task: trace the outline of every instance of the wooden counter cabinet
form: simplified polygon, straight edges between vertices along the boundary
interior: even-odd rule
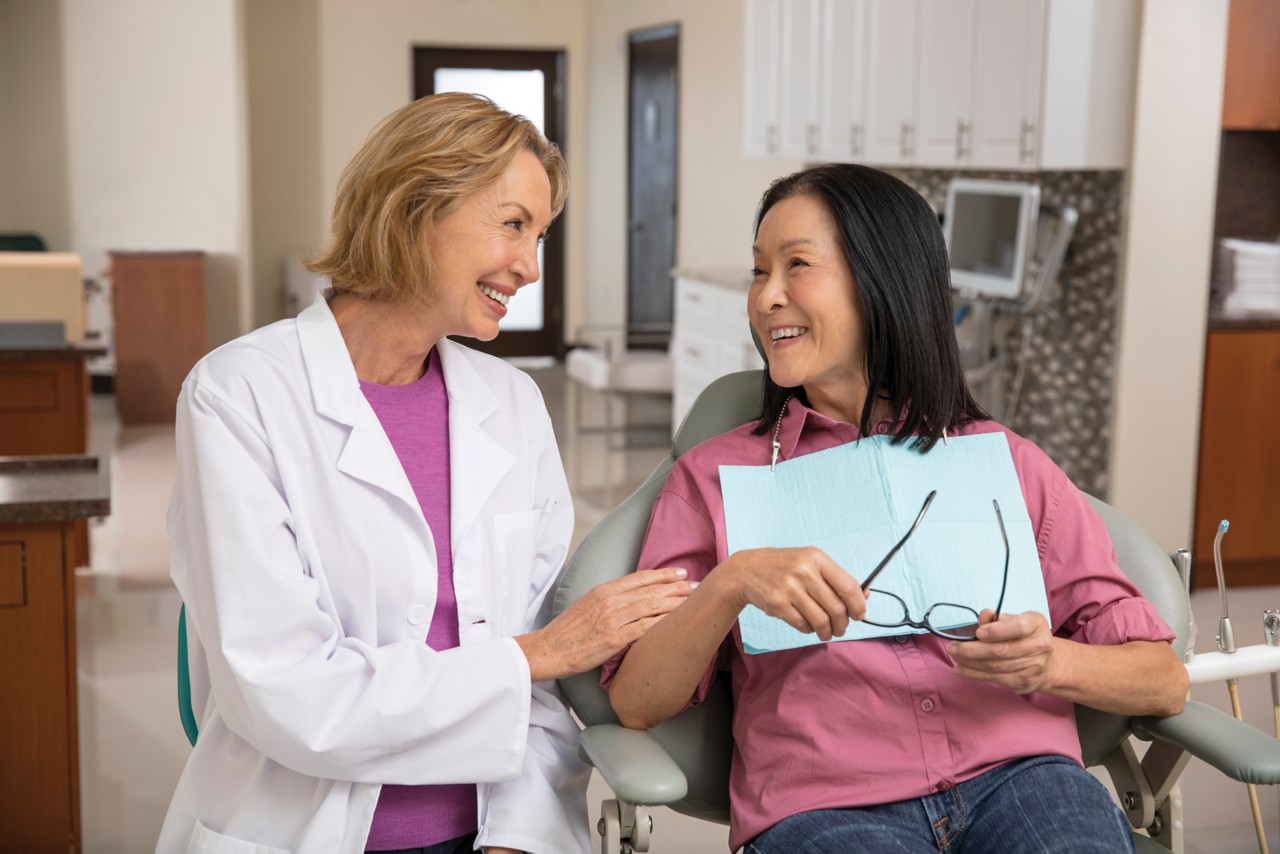
[[[1216,585],[1212,545],[1221,519],[1231,521],[1221,546],[1225,578],[1230,585],[1280,584],[1280,444],[1276,438],[1276,426],[1280,421],[1280,322],[1265,324],[1212,324],[1207,340],[1193,544],[1195,587]]]

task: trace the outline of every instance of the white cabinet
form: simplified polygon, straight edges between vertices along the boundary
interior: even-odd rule
[[[703,272],[677,272],[675,283],[675,315],[670,349],[674,376],[673,403],[673,431],[677,428],[698,394],[715,379],[725,374],[743,370],[760,369],[764,365],[751,336],[746,302],[749,279],[742,271],[719,270]]]
[[[779,84],[781,46],[779,40],[782,0],[744,0],[745,19],[744,76],[746,96],[744,100],[744,156],[756,158],[779,156],[780,104]]]
[[[916,80],[918,68],[916,38],[918,3],[914,0],[895,2],[868,0],[866,43],[866,135],[865,162],[887,165],[913,163],[911,137],[914,127],[916,107]],[[840,81],[833,81],[833,87],[842,85]]]
[[[819,75],[820,105],[818,121],[819,133],[819,157],[829,160],[857,160],[863,156],[866,144],[865,133],[865,111],[866,23],[867,5],[865,0],[823,0],[820,10]]]
[[[746,119],[748,156],[856,161],[879,165],[1030,170],[1124,168],[1130,151],[1140,5],[1139,0],[744,0],[747,19]]]
[[[780,59],[780,77],[778,81],[780,96],[780,153],[782,157],[792,159],[812,158],[818,154],[820,94],[819,79],[819,50],[820,0],[781,0]]]
[[[974,24],[973,101],[971,141],[966,147],[970,154],[968,161],[971,166],[988,168],[1036,166],[1039,148],[1041,91],[1043,60],[1044,4],[1041,0],[978,0]]]
[[[918,15],[916,32],[919,55],[917,63],[918,73],[912,139],[912,162],[924,165],[959,165],[967,161],[965,144],[968,128],[973,125],[972,104],[975,0],[918,0]]]

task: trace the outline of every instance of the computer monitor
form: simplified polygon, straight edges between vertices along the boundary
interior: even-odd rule
[[[1026,265],[1036,238],[1036,227],[1039,209],[1039,186],[1025,182],[955,178],[949,184],[944,221],[944,231],[951,262],[952,286],[959,290],[982,296],[1016,299],[1023,294]]]

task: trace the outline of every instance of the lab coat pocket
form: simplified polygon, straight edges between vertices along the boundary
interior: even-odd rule
[[[533,576],[540,540],[552,512],[548,509],[492,515],[494,543],[503,618],[502,633],[511,634],[527,631],[526,616],[533,593]]]
[[[197,821],[187,845],[186,854],[289,854],[289,850],[234,838],[214,831]]]

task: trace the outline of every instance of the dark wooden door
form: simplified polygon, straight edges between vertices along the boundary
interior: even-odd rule
[[[630,35],[629,58],[628,256],[627,319],[629,327],[635,330],[669,327],[673,318],[673,276],[676,248],[678,133],[678,27],[674,25],[637,32]],[[653,336],[638,336],[650,341]]]
[[[564,149],[564,54],[560,51],[511,50],[492,48],[462,48],[418,46],[413,48],[415,98],[446,91],[469,91],[489,97],[501,108],[528,116],[549,140],[560,146],[568,161],[569,154]],[[563,356],[565,351],[563,323],[564,263],[566,239],[563,213],[547,234],[540,257],[541,279],[526,286],[500,325],[501,333],[491,342],[467,340],[467,345],[498,356]]]

